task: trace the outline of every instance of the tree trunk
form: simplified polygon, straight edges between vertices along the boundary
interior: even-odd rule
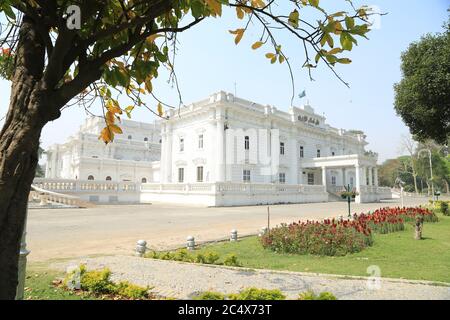
[[[38,154],[39,140],[42,128],[50,119],[47,113],[52,114],[53,108],[49,105],[45,105],[46,97],[46,91],[40,83],[44,66],[44,47],[38,36],[33,22],[25,16],[20,28],[18,45],[15,58],[16,63],[12,81],[11,94],[9,108],[4,125],[0,133],[0,299],[14,299],[17,287],[18,263],[21,236],[23,231],[29,192],[33,181],[38,160]]]
[[[6,128],[5,134],[1,136],[0,147],[0,245],[0,299],[14,299],[16,291],[17,283],[18,262],[21,236],[23,231],[29,192],[35,174],[36,166],[38,161],[37,154],[39,143],[39,139],[42,127],[41,124],[35,122],[31,115],[12,120]]]
[[[413,178],[415,191],[416,195],[420,195],[419,194],[417,182],[417,175],[414,171],[413,174]]]

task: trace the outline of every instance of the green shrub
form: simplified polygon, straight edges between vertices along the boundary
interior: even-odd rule
[[[116,289],[114,283],[110,279],[111,272],[108,268],[104,268],[104,269],[96,271],[88,271],[84,269],[81,273],[81,289],[94,293],[99,294],[109,294],[114,293]]]
[[[180,249],[176,251],[173,257],[174,260],[179,261],[188,262],[192,262],[193,258],[190,254],[187,249]]]
[[[238,260],[237,256],[234,254],[230,254],[226,256],[223,262],[224,265],[229,266],[237,266],[237,267],[241,266],[240,262]]]
[[[80,283],[82,291],[87,291],[95,295],[116,295],[124,298],[133,299],[144,299],[149,298],[149,287],[143,287],[132,284],[126,281],[123,281],[117,284],[110,280],[111,273],[109,269],[105,268],[100,270],[88,271],[85,265],[80,265],[79,269],[77,269],[67,274],[62,284],[67,288],[71,290],[72,286],[69,286],[69,282],[73,280],[74,275],[79,272],[80,276]]]
[[[213,252],[207,252],[205,255],[205,259],[207,264],[216,264],[216,263],[220,258],[220,257],[217,253]]]
[[[175,260],[175,253],[169,251],[161,253],[159,259],[166,260]]]
[[[225,300],[225,295],[221,293],[217,292],[206,291],[200,293],[193,298],[195,300]]]
[[[446,216],[450,216],[450,214],[449,205],[450,201],[435,201],[434,203],[434,207],[440,212],[444,215]]]
[[[305,291],[307,292],[300,293],[299,296],[298,300],[337,300],[337,299],[332,293],[326,292],[322,292],[318,295],[317,295],[312,291]]]
[[[244,290],[237,294],[231,294],[227,296],[231,300],[284,300],[287,298],[286,297],[280,290],[276,289],[272,290],[264,289],[260,289],[252,287],[253,288],[248,288]]]
[[[197,255],[195,257],[195,262],[198,263],[206,264],[206,258],[204,254],[202,253],[197,253]]]
[[[158,259],[159,259],[159,253],[155,251],[151,251],[147,252],[144,256],[145,258]]]
[[[194,262],[204,264],[219,264],[220,255],[215,252],[200,252],[193,256],[187,249],[178,249],[180,250],[161,252],[151,251],[145,254],[145,258],[157,259],[164,260],[170,260],[186,262]],[[232,266],[239,266],[236,256],[233,255],[226,258],[224,264]]]
[[[123,297],[133,299],[145,299],[149,297],[149,296],[148,292],[150,288],[148,287],[143,287],[136,285],[130,283],[126,281],[123,281],[118,284],[117,284],[116,288],[115,293]]]

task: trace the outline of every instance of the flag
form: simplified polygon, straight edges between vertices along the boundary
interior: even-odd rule
[[[306,96],[306,92],[304,89],[299,95],[299,97],[300,99]]]

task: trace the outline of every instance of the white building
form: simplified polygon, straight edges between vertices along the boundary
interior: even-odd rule
[[[326,124],[324,117],[315,113],[311,106],[291,107],[288,112],[241,99],[220,91],[206,99],[177,110],[171,110],[165,115],[168,119],[160,121],[160,133],[158,126],[128,121],[123,123],[124,137],[131,135],[130,139],[117,139],[109,146],[100,148],[97,140],[102,124],[95,120],[89,120],[76,136],[63,145],[52,148],[49,153],[48,178],[58,178],[107,180],[144,182],[140,188],[140,202],[153,202],[157,201],[202,204],[212,206],[245,205],[274,203],[322,202],[338,199],[337,195],[347,184],[358,192],[357,202],[377,201],[390,196],[388,189],[378,187],[377,157],[364,149],[367,143],[363,132],[337,129]],[[159,159],[159,146],[161,134],[161,151],[160,162],[152,161]],[[144,143],[144,136],[149,140]]]
[[[160,160],[161,150],[160,126],[156,123],[151,124],[126,120],[122,120],[120,125],[123,131],[122,135],[116,135],[114,142],[107,145],[97,139],[105,125],[103,118],[91,117],[82,125],[77,133],[69,138],[66,143],[53,145],[47,150],[46,178],[103,181],[121,181],[144,182],[159,181],[157,168],[159,164],[154,162]]]

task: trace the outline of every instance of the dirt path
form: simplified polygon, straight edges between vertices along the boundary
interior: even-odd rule
[[[441,299],[450,300],[450,287],[433,285],[429,282],[396,280],[392,279],[370,280],[366,278],[344,277],[329,275],[317,275],[309,273],[284,272],[211,266],[157,260],[127,256],[111,256],[77,260],[69,262],[53,264],[53,268],[64,269],[68,266],[77,265],[82,262],[90,269],[109,267],[113,273],[113,280],[126,280],[136,284],[154,286],[154,292],[163,296],[181,299],[187,299],[197,292],[204,291],[216,291],[224,293],[236,293],[244,288],[253,287],[272,289],[280,289],[291,299],[296,299],[299,292],[311,290],[317,293],[325,291],[332,292],[339,300],[368,299],[385,299],[389,300],[404,299]]]

